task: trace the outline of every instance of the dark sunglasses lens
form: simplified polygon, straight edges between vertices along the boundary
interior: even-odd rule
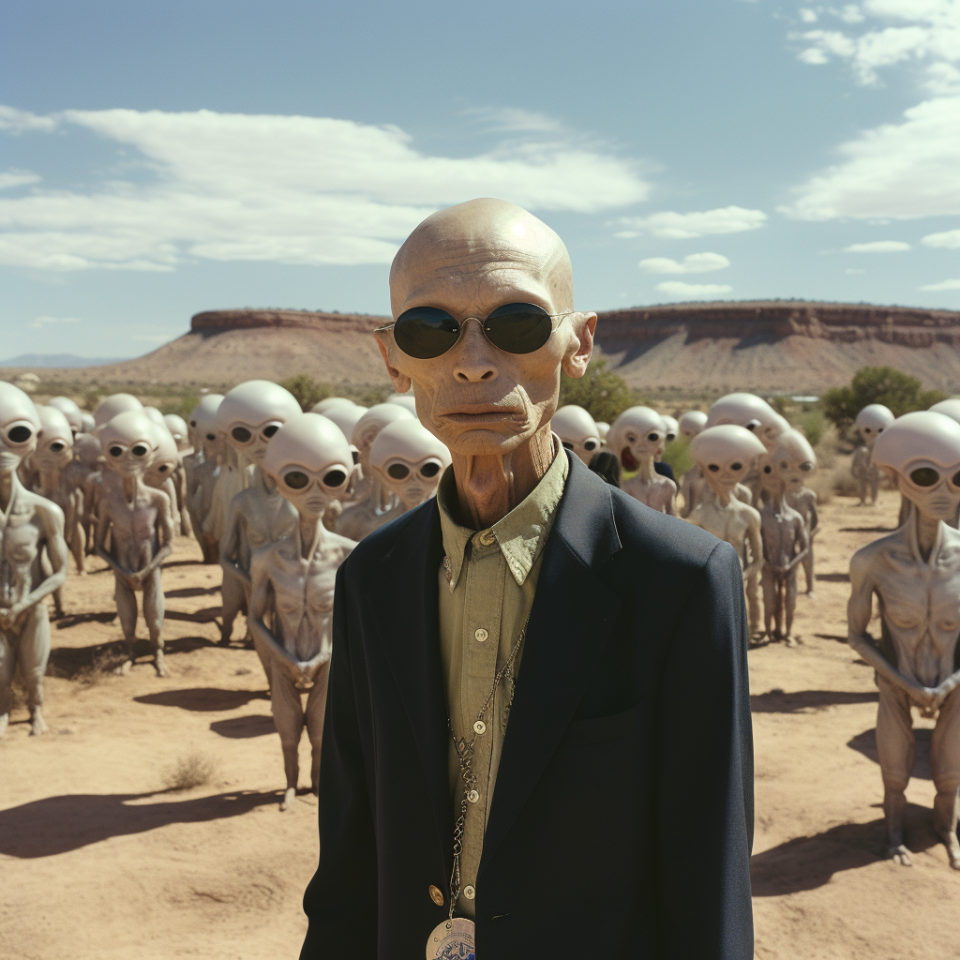
[[[112,446],[109,450],[110,455],[116,458],[120,457],[123,453],[123,448],[119,446]]]
[[[346,481],[347,475],[344,471],[336,469],[330,471],[324,475],[323,480],[324,485],[330,488],[338,488]]]
[[[32,432],[30,428],[22,425],[12,427],[8,434],[8,438],[11,442],[19,444],[27,442],[32,437]]]
[[[932,468],[929,467],[925,468],[919,468],[911,472],[910,478],[916,486],[927,487],[934,486],[940,479],[939,472]]]
[[[434,461],[426,464],[421,468],[420,473],[424,478],[433,478],[441,471],[441,464]]]
[[[387,471],[388,475],[393,479],[398,480],[403,480],[409,475],[410,471],[406,465],[398,463],[395,463],[390,466]]]
[[[144,445],[138,444],[133,447],[132,450],[133,454],[137,457],[142,457],[146,455],[149,449]]]
[[[404,312],[397,320],[393,329],[394,339],[403,352],[417,359],[431,359],[440,356],[451,348],[460,336],[460,327],[457,321],[445,311],[430,307],[418,307]]]
[[[252,435],[251,431],[243,427],[236,427],[230,432],[234,440],[239,443],[247,443],[252,439]]]
[[[493,311],[484,322],[484,330],[489,340],[497,347],[509,353],[522,354],[534,352],[546,344],[552,331],[551,317],[539,307],[527,304],[508,304]]]
[[[309,477],[303,471],[291,471],[283,476],[283,480],[286,485],[292,489],[299,490],[305,488],[309,483]]]

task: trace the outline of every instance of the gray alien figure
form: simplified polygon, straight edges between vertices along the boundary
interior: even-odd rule
[[[36,405],[41,427],[35,451],[30,455],[30,461],[37,477],[33,492],[56,504],[64,512],[64,536],[79,571],[83,571],[84,561],[83,542],[79,527],[78,519],[83,507],[82,492],[71,486],[64,476],[65,469],[73,460],[73,434],[69,423],[59,409],[50,406]],[[54,608],[58,617],[63,615],[62,586],[53,591]]]
[[[818,500],[817,493],[804,484],[812,478],[817,466],[816,455],[809,442],[799,431],[793,429],[782,434],[778,444],[779,456],[777,467],[785,483],[787,503],[802,516],[806,527],[808,547],[800,563],[805,573],[806,595],[810,597],[814,595],[815,580],[814,565],[814,539],[819,529]]]
[[[188,510],[186,509],[187,481],[186,471],[183,461],[184,456],[192,451],[189,438],[189,428],[183,418],[175,414],[168,414],[163,417],[164,423],[174,440],[179,454],[175,470],[172,479],[176,495],[176,504],[180,517],[180,534],[189,537],[193,535],[192,526]]]
[[[680,516],[686,519],[697,505],[697,497],[703,477],[699,464],[695,464],[684,473],[680,486],[680,491],[682,502],[680,509]],[[680,433],[691,441],[706,427],[707,413],[697,410],[684,412],[678,420],[678,425]]]
[[[766,636],[772,640],[784,641],[791,647],[796,646],[797,640],[792,631],[797,595],[798,566],[809,550],[809,535],[803,516],[789,504],[787,495],[790,470],[799,455],[807,463],[814,455],[803,435],[788,429],[779,436],[775,450],[763,459],[761,469],[761,496],[760,511],[764,562],[761,574]]]
[[[636,466],[637,474],[620,484],[623,491],[655,510],[676,516],[675,498],[677,486],[673,480],[655,472],[654,463],[664,452],[667,429],[660,414],[651,408],[643,406],[634,406],[623,412],[612,425],[606,444],[625,466]]]
[[[754,461],[765,454],[765,447],[753,433],[737,425],[726,424],[702,430],[691,442],[691,451],[712,493],[710,497],[703,497],[687,519],[733,546],[739,555],[745,588],[751,576],[761,570],[763,559],[760,515],[756,509],[734,495],[742,478],[748,474]],[[749,623],[750,636],[755,635],[760,629],[759,619]]]
[[[181,529],[181,523],[176,486],[177,469],[180,463],[179,451],[176,446],[176,442],[166,426],[158,426],[154,420],[155,429],[154,433],[157,444],[155,452],[144,473],[144,482],[151,486],[164,492],[170,501],[171,515],[174,531]]]
[[[350,442],[358,451],[359,461],[353,477],[348,487],[348,496],[352,497],[354,503],[344,510],[336,526],[337,532],[351,540],[358,541],[379,525],[380,518],[395,505],[393,496],[384,492],[379,477],[372,468],[370,461],[370,452],[374,441],[384,427],[399,420],[417,420],[403,404],[383,403],[371,407],[358,421],[350,437]]]
[[[332,616],[336,571],[356,545],[353,541],[325,529],[321,520],[331,498],[336,498],[346,485],[353,468],[352,454],[340,429],[321,415],[306,413],[289,420],[274,436],[264,457],[264,468],[296,510],[299,517],[292,535],[259,549],[250,560],[252,585],[250,625],[259,652],[268,669],[273,717],[281,742],[287,784],[281,809],[289,808],[294,799],[299,778],[298,746],[305,726],[312,748],[311,787],[318,794],[323,722],[332,645]]]
[[[186,458],[191,463],[187,468],[187,505],[194,534],[201,548],[204,564],[218,564],[218,541],[203,529],[212,504],[216,482],[219,476],[224,444],[223,435],[218,431],[216,415],[224,396],[219,394],[206,394],[191,414],[190,420],[197,439],[199,449],[194,459]]]
[[[103,452],[98,437],[90,432],[77,435],[73,446],[75,457],[64,470],[65,481],[70,489],[80,492],[82,503],[82,511],[78,519],[85,556],[93,555],[95,546],[96,510],[102,484]],[[72,534],[67,531],[68,543]],[[86,572],[84,567],[79,573]]]
[[[12,683],[17,672],[25,688],[32,735],[43,734],[48,729],[41,712],[44,700],[43,680],[50,651],[50,630],[46,597],[64,584],[67,568],[67,547],[64,537],[64,513],[55,503],[22,487],[17,472],[20,462],[34,451],[41,425],[37,411],[29,397],[12,384],[0,381],[0,737],[7,731],[13,699]],[[46,573],[42,562],[45,554],[51,573]]]
[[[240,384],[226,394],[218,410],[218,422],[228,441],[251,466],[248,477],[248,487],[235,495],[230,502],[220,544],[220,563],[223,568],[223,613],[220,643],[230,644],[234,621],[240,611],[250,612],[250,558],[256,550],[292,534],[298,523],[296,509],[280,493],[274,480],[261,469],[272,438],[287,421],[301,415],[300,405],[286,389],[272,382],[256,380]]]
[[[143,411],[143,405],[134,395],[123,393],[116,393],[108,396],[100,403],[93,414],[96,428],[104,426],[110,419],[122,412]]]
[[[881,473],[872,460],[872,453],[876,440],[894,421],[894,414],[883,404],[871,404],[861,409],[856,418],[856,426],[865,444],[855,449],[851,463],[851,472],[856,482],[860,499],[860,506],[866,505],[868,498],[871,504],[875,503],[878,495]]]
[[[915,763],[915,737],[912,726],[912,707],[937,720],[930,741],[930,761],[936,793],[933,812],[934,828],[946,847],[951,867],[960,871],[960,844],[957,837],[960,778],[960,676],[957,665],[960,624],[960,533],[948,524],[960,502],[960,424],[942,414],[926,411],[903,415],[886,428],[874,445],[873,461],[893,478],[900,492],[913,506],[906,525],[860,549],[850,561],[851,595],[848,606],[848,644],[876,671],[879,699],[876,738],[884,792],[883,805],[887,830],[886,856],[905,866],[912,862],[904,843],[905,792]],[[880,601],[881,635],[878,641],[868,633],[874,593]]]
[[[56,396],[47,401],[46,405],[56,408],[64,415],[68,422],[74,438],[79,434],[84,433],[83,412],[75,401],[67,397],[60,396]]]
[[[170,502],[167,494],[145,484],[144,474],[158,448],[156,425],[142,412],[130,411],[116,416],[100,429],[100,439],[104,450],[107,469],[113,474],[114,482],[104,483],[98,513],[96,552],[114,572],[116,604],[126,646],[127,659],[120,668],[121,674],[130,671],[135,658],[137,607],[136,593],[143,592],[142,605],[157,674],[162,677],[168,673],[164,658],[162,630],[164,615],[164,600],[161,579],[161,563],[171,553],[174,533]]]
[[[600,451],[603,445],[597,424],[587,410],[577,405],[569,404],[559,408],[553,416],[551,423],[552,431],[558,435],[563,446],[571,450],[588,466],[593,457]]]

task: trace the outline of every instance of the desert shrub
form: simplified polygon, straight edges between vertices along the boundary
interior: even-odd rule
[[[81,408],[88,412],[94,412],[99,405],[102,398],[101,392],[96,389],[92,388],[86,390],[80,403]]]
[[[690,449],[690,438],[680,434],[675,439],[667,445],[662,460],[671,466],[678,481],[694,464],[694,459]]]
[[[327,384],[316,381],[307,374],[302,373],[282,380],[279,384],[290,392],[298,402],[304,411],[309,411],[314,405],[327,398],[334,395],[333,389]]]
[[[801,430],[814,449],[819,446],[824,436],[824,432],[827,425],[823,412],[816,407],[800,413],[796,418],[795,426]]]
[[[216,760],[196,750],[182,755],[171,765],[163,771],[162,780],[165,788],[170,791],[184,791],[208,784],[214,777],[217,767]]]
[[[590,362],[584,376],[579,379],[562,376],[559,403],[559,407],[570,404],[579,405],[588,411],[595,421],[611,423],[626,409],[642,402],[638,396],[619,375],[607,369],[605,358],[599,358]]]
[[[946,398],[946,394],[937,390],[924,391],[920,380],[892,367],[864,367],[857,371],[849,386],[827,390],[821,399],[824,417],[836,425],[841,434],[847,432],[853,424],[859,411],[869,404],[876,403],[885,404],[897,417],[911,411],[928,409],[931,405]]]
[[[178,398],[173,398],[161,403],[158,408],[163,415],[174,414],[179,416],[186,420],[190,414],[200,401],[200,395],[191,392]]]

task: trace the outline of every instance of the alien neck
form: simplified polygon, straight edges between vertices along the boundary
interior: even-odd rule
[[[260,466],[254,464],[250,477],[250,487],[266,497],[277,492],[277,485],[273,478],[264,472]]]
[[[0,471],[0,514],[7,515],[10,507],[15,497],[21,486],[15,469],[8,471]]]
[[[656,474],[654,467],[654,455],[643,456],[639,461],[639,465],[637,474],[637,478],[645,482],[649,482],[655,478]]]
[[[924,562],[928,562],[936,543],[940,530],[941,520],[923,512],[915,505],[912,513],[917,545],[920,555]]]
[[[58,467],[46,467],[40,469],[39,473],[40,487],[40,495],[48,499],[52,499],[59,489],[61,469]]]
[[[488,528],[504,517],[532,492],[550,467],[554,456],[550,425],[546,424],[525,443],[504,455],[468,456],[453,453],[453,469],[457,492],[460,520],[474,529]]]
[[[773,509],[775,513],[780,514],[784,513],[787,507],[786,498],[786,490],[784,484],[780,484],[775,490],[766,490],[762,491],[762,497]]]
[[[322,544],[327,533],[323,525],[321,515],[300,512],[300,554],[303,559],[310,560]]]
[[[124,474],[121,479],[121,485],[125,501],[131,510],[135,507],[139,495],[143,486],[140,474]]]
[[[721,507],[725,508],[729,506],[732,499],[732,493],[730,489],[719,485],[713,488],[717,496],[717,499]]]

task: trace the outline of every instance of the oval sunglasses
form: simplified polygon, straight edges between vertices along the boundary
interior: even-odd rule
[[[459,322],[448,312],[438,308],[426,306],[415,307],[405,311],[392,323],[376,328],[375,333],[392,330],[396,344],[406,354],[417,359],[431,359],[441,356],[453,347],[461,337],[466,323],[471,320],[478,322],[485,337],[494,346],[509,353],[518,354],[531,353],[544,346],[565,317],[572,315],[575,311],[552,315],[537,305],[526,303],[510,303],[494,309],[486,318],[468,317]]]

